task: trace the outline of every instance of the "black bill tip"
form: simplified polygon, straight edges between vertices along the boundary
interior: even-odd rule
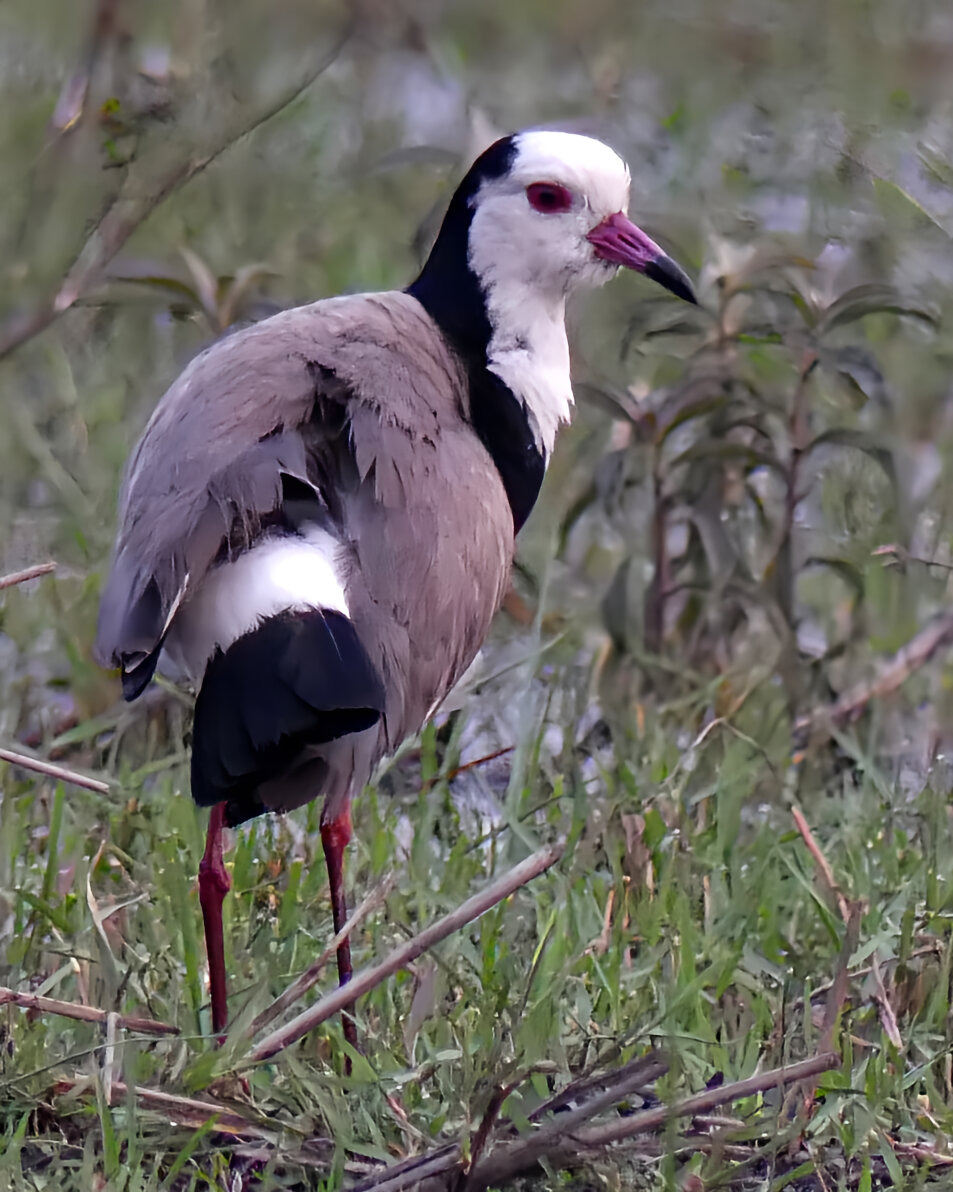
[[[692,304],[698,304],[690,279],[683,269],[673,260],[665,254],[660,254],[647,264],[643,271],[645,276],[660,284],[676,296]]]

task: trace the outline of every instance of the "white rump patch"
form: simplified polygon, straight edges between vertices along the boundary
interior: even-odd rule
[[[285,611],[330,610],[349,615],[343,580],[342,546],[330,533],[312,525],[296,536],[268,537],[232,561],[216,567],[206,575],[195,594],[180,608],[165,646],[173,661],[182,667],[196,684],[201,680],[208,660],[217,648],[226,649],[240,637],[257,627],[265,619]]]

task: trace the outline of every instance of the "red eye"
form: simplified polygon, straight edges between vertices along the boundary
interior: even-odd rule
[[[527,199],[534,210],[543,214],[550,214],[563,212],[569,210],[572,205],[572,194],[568,189],[558,184],[540,182],[529,185],[526,189]]]

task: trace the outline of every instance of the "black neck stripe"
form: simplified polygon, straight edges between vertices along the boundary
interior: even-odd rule
[[[492,331],[487,313],[484,289],[469,263],[469,236],[473,213],[473,202],[483,182],[504,176],[511,169],[516,153],[515,137],[506,137],[496,142],[478,158],[454,193],[435,244],[420,274],[407,290],[429,313],[465,364],[469,380],[471,417],[475,429],[498,468],[512,511],[517,532],[535,505],[547,461],[536,443],[526,408],[500,378],[487,370],[487,354]]]

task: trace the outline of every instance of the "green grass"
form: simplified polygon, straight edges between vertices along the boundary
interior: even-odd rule
[[[116,1079],[189,1095],[211,1088],[278,1135],[269,1181],[307,1182],[324,1179],[292,1157],[304,1139],[332,1140],[324,1164],[352,1155],[387,1159],[474,1131],[494,1089],[516,1084],[503,1111],[519,1122],[548,1089],[612,1059],[664,1046],[673,1064],[659,1091],[666,1098],[701,1088],[718,1072],[729,1082],[818,1050],[829,984],[848,964],[847,996],[833,1038],[845,1062],[820,1081],[819,1097],[798,1127],[804,1143],[836,1182],[836,1154],[856,1172],[902,1166],[913,1188],[918,1178],[902,1144],[942,1148],[952,1127],[948,1017],[953,909],[944,862],[953,846],[945,797],[927,788],[909,803],[852,734],[839,742],[854,767],[820,782],[818,757],[794,767],[749,746],[744,714],[706,734],[690,756],[673,746],[676,730],[705,706],[711,691],[687,685],[682,699],[644,705],[629,739],[590,754],[563,719],[564,747],[555,757],[543,748],[547,701],[523,719],[513,777],[490,836],[480,843],[463,827],[449,775],[459,763],[455,733],[439,741],[432,731],[387,781],[405,793],[369,792],[357,803],[349,875],[353,900],[394,868],[397,884],[353,940],[358,967],[380,957],[542,841],[567,835],[571,846],[558,866],[364,999],[357,1008],[364,1052],[345,1076],[340,1026],[335,1020],[268,1064],[245,1071],[247,1091],[225,1080],[242,1052],[210,1044],[195,876],[202,845],[203,820],[186,795],[181,765],[106,798],[6,772],[2,849],[4,908],[12,918],[2,979],[13,987],[174,1023],[183,1036],[157,1042],[123,1033]],[[0,1088],[6,1139],[2,1168],[8,1187],[43,1188],[52,1162],[60,1187],[87,1187],[93,1170],[117,1188],[199,1186],[229,1162],[229,1143],[211,1132],[180,1129],[131,1100],[109,1109],[96,1091],[105,1047],[100,1027],[7,1007]],[[287,820],[264,820],[239,833],[228,857],[235,888],[225,907],[234,1014],[245,1021],[310,961],[331,932],[314,807]],[[858,942],[845,957],[845,929],[792,822],[788,806],[796,800],[807,816],[845,897],[861,905]],[[755,1148],[787,1128],[775,1098],[732,1107],[747,1124],[726,1129],[725,1143]],[[869,968],[876,956],[903,1043],[896,1049],[882,1030]],[[632,1166],[650,1186],[664,1187],[684,1162],[638,1160],[638,1151],[611,1161]],[[571,693],[579,668],[558,647],[545,681]],[[732,1182],[731,1164],[716,1156],[692,1161],[710,1188]],[[778,782],[771,800],[752,801],[769,765]],[[395,849],[395,823],[406,818],[407,853]],[[772,1158],[779,1176],[797,1166],[784,1150]],[[67,1087],[83,1075],[91,1078],[81,1092]]]
[[[726,1106],[712,1137],[678,1127],[525,1179],[536,1187],[807,1190],[948,1187],[953,1110],[950,669],[941,651],[849,727],[805,741],[793,726],[877,670],[948,602],[953,521],[950,393],[953,209],[945,10],[938,4],[764,2],[725,10],[697,0],[475,2],[375,9],[339,62],[301,98],[155,209],[116,262],[149,283],[106,281],[52,327],[0,361],[0,574],[54,556],[57,574],[0,594],[0,740],[109,777],[107,796],[0,765],[0,982],[17,990],[173,1023],[181,1034],[158,1040],[119,1030],[111,1060],[101,1025],[0,1006],[0,1189],[143,1189],[335,1187],[357,1178],[361,1160],[396,1159],[448,1140],[469,1147],[489,1107],[520,1125],[553,1088],[662,1048],[671,1065],[655,1092],[666,1101],[810,1055],[831,1041],[842,1062],[797,1098],[770,1091]],[[545,842],[568,841],[560,864],[360,1001],[362,1051],[349,1074],[337,1019],[266,1064],[248,1068],[240,1042],[212,1046],[196,878],[206,824],[186,790],[190,698],[164,687],[129,709],[89,655],[123,458],[163,388],[218,327],[233,277],[236,317],[319,295],[406,283],[454,177],[449,159],[487,119],[503,128],[563,120],[604,132],[633,163],[633,212],[699,278],[703,309],[691,313],[629,277],[571,314],[580,407],[521,542],[515,584],[530,626],[500,614],[482,677],[357,801],[347,880],[352,905],[393,872],[393,886],[353,937],[356,965],[374,962]],[[123,5],[130,43],[94,77],[87,119],[57,138],[46,124],[90,34],[80,7],[10,0],[0,14],[5,115],[0,135],[0,212],[0,327],[53,291],[115,190],[206,139],[226,109],[254,112],[341,28],[328,5],[286,4],[278,21],[258,5]],[[314,807],[237,832],[228,856],[234,887],[225,907],[233,1013],[245,1024],[322,950],[332,930]],[[220,1101],[264,1133],[252,1142],[176,1120],[130,1096],[106,1104],[107,1080]],[[793,822],[800,808],[837,884],[832,893]],[[135,69],[139,51],[158,52],[150,84]],[[455,772],[502,747],[506,756]]]

